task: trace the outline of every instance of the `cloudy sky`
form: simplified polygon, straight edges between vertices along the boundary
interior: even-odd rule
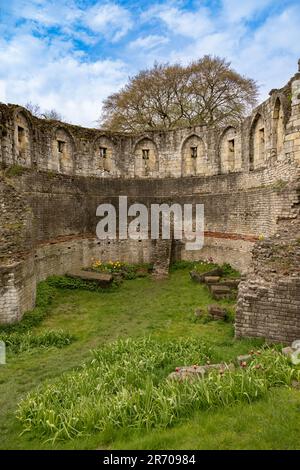
[[[297,61],[300,56],[300,0],[294,0],[159,0],[113,0],[0,0],[0,101],[23,104],[29,101],[39,104],[42,109],[56,108],[68,122],[94,127],[101,111],[101,103],[104,98],[121,87],[139,69],[149,67],[156,61],[165,63],[179,61],[184,64],[207,53],[226,57],[239,72],[257,80],[260,86],[261,98],[266,98],[270,89],[282,86],[297,69]]]

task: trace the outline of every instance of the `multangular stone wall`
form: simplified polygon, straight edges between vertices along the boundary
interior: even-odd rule
[[[250,271],[239,287],[236,321],[236,337],[263,337],[269,340],[290,343],[300,337],[300,240],[299,236],[300,223],[296,234],[291,231],[289,238],[283,234],[258,242],[253,249],[253,259]],[[291,221],[285,221],[285,228],[289,227]]]
[[[103,202],[118,205],[118,196],[127,195],[128,203],[137,202],[149,205],[153,203],[203,203],[205,212],[205,246],[200,252],[186,252],[183,243],[177,243],[172,248],[173,257],[196,259],[210,256],[217,262],[229,262],[241,270],[248,269],[251,259],[251,250],[258,239],[271,238],[277,233],[280,221],[293,219],[297,203],[297,190],[293,184],[300,160],[299,107],[300,74],[296,74],[283,90],[272,90],[269,99],[254,110],[239,126],[231,125],[223,130],[202,126],[165,132],[154,132],[137,135],[112,134],[95,129],[87,129],[55,121],[38,120],[23,108],[13,105],[0,105],[0,145],[2,202],[0,250],[2,254],[0,282],[2,316],[0,320],[6,322],[19,319],[25,310],[34,306],[35,283],[51,274],[66,272],[74,267],[89,265],[93,258],[139,261],[151,261],[157,252],[150,240],[102,242],[96,239],[95,232],[97,222],[96,207]],[[247,309],[241,308],[237,318],[237,336],[252,334],[251,328],[239,329],[239,322],[244,325],[243,311],[247,316]],[[250,274],[241,285],[247,290]],[[16,217],[16,226],[10,225]]]
[[[295,163],[289,181],[281,191],[284,204],[281,215],[276,215],[277,229],[274,235],[258,242],[253,248],[252,258],[247,275],[239,287],[236,321],[236,337],[263,337],[269,340],[289,343],[300,337],[300,173],[299,169],[300,151],[300,72],[293,77],[291,84],[291,114],[286,127],[284,147],[286,159],[293,159]]]

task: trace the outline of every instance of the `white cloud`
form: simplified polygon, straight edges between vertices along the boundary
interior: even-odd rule
[[[274,0],[223,0],[222,5],[222,12],[224,16],[228,22],[236,22],[242,20],[252,19],[255,15],[259,13],[274,2]]]
[[[271,16],[245,41],[235,61],[238,70],[241,70],[257,79],[262,86],[261,88],[262,96],[266,97],[270,89],[282,87],[297,70],[297,61],[299,53],[299,45],[300,35],[299,31],[300,17],[300,6],[292,6],[279,14]]]
[[[16,17],[20,16],[24,19],[36,22],[44,26],[61,25],[65,25],[73,23],[81,17],[82,11],[78,8],[73,0],[51,0],[53,1],[45,0],[19,0],[14,2],[13,7],[13,12]]]
[[[12,8],[13,15],[17,18],[19,17],[31,23],[31,27],[40,30],[53,26],[59,27],[63,33],[68,35],[75,39],[79,39],[87,44],[92,44],[96,41],[95,34],[104,36],[108,40],[115,42],[126,35],[133,25],[133,22],[129,11],[116,3],[99,1],[91,7],[81,8],[76,0],[12,0]],[[87,29],[82,32],[78,27]]]
[[[124,37],[133,25],[130,12],[121,6],[113,3],[106,3],[102,6],[100,2],[86,12],[84,19],[85,24],[96,33],[100,33],[107,38],[115,42]]]
[[[211,30],[213,26],[208,9],[203,7],[195,11],[190,11],[182,10],[172,2],[168,3],[155,5],[145,12],[141,17],[145,22],[155,18],[161,20],[168,28],[173,33],[192,38],[197,38],[199,35],[207,33]]]
[[[150,67],[154,61],[187,63],[209,53],[226,57],[239,72],[256,79],[261,85],[262,98],[266,97],[270,89],[283,86],[296,70],[299,51],[300,4],[293,2],[292,6],[280,6],[279,0],[221,0],[218,12],[201,7],[188,11],[182,7],[182,1],[170,0],[152,6],[133,21],[133,17],[126,9],[114,2],[98,2],[89,8],[78,7],[85,3],[78,0],[11,0],[10,11],[28,20],[14,29],[10,28],[8,36],[4,26],[0,25],[0,74],[0,100],[23,104],[29,101],[39,104],[43,109],[54,108],[74,123],[93,127],[100,113],[101,101],[126,83],[128,75],[134,75],[138,68]],[[115,45],[114,55],[123,59],[112,59],[105,56],[105,50],[101,51],[105,59],[89,56],[87,49],[74,48],[75,39],[89,44],[94,44],[104,37],[112,43],[124,37],[132,28],[136,28],[139,36],[118,50]],[[47,36],[48,26],[56,26],[60,34]],[[267,17],[259,16],[266,9],[268,13]],[[9,24],[15,25],[11,18]]]
[[[256,79],[261,86],[261,98],[265,100],[270,89],[283,86],[289,79],[296,69],[299,52],[300,35],[299,31],[300,17],[300,5],[298,4],[280,9],[280,2],[272,0],[223,0],[219,12],[215,11],[214,14],[203,8],[188,12],[171,0],[167,3],[154,5],[143,16],[144,21],[155,18],[163,22],[168,29],[173,47],[169,48],[163,60],[186,63],[201,57],[205,54],[219,55],[231,61],[234,68],[241,73]],[[258,23],[253,31],[253,22],[262,12],[267,10],[267,17]],[[178,42],[178,33],[189,39],[184,42]]]
[[[149,36],[140,37],[130,43],[129,46],[130,48],[147,49],[149,50],[168,43],[169,42],[169,38],[159,35],[147,35]]]
[[[29,101],[39,104],[42,109],[54,108],[71,122],[88,126],[95,126],[95,122],[98,118],[100,113],[102,100],[108,95],[123,85],[127,78],[128,73],[123,62],[119,60],[97,60],[93,62],[84,62],[68,48],[68,44],[59,48],[57,43],[49,44],[46,39],[36,38],[29,35],[16,36],[9,41],[0,40],[0,80],[2,93],[7,89],[3,100],[19,104],[24,104]]]

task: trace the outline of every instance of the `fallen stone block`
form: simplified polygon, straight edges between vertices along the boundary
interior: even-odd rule
[[[225,319],[227,314],[227,310],[224,308],[218,305],[213,304],[208,306],[208,313],[211,315],[214,320],[223,320]]]
[[[234,364],[219,363],[221,364],[215,364],[199,366],[197,365],[192,366],[176,367],[175,371],[169,374],[168,379],[173,380],[180,380],[178,381],[187,380],[192,380],[196,378],[203,379],[207,374],[213,370],[218,370],[222,374],[227,371],[231,371],[235,370]]]
[[[249,363],[253,358],[253,356],[249,354],[245,355],[239,355],[237,358],[237,363],[240,365],[245,365]]]
[[[201,275],[198,273],[194,271],[191,271],[190,274],[191,279],[196,282],[199,283],[205,282],[204,281],[204,279],[202,279],[202,275]]]
[[[293,350],[295,350],[300,349],[300,341],[299,339],[294,341],[293,342],[291,346]]]
[[[208,271],[204,273],[199,273],[196,271],[191,271],[190,274],[192,280],[199,283],[204,283],[205,281],[205,277],[214,276],[222,277],[223,272],[221,268],[215,268],[215,269]]]
[[[237,289],[241,281],[240,279],[223,279],[225,280],[220,280],[219,284],[222,285],[229,287],[233,289]]]
[[[211,286],[210,284],[210,291],[213,298],[217,300],[229,298],[231,298],[234,296],[234,292],[227,286],[224,286],[216,284],[212,284]]]
[[[96,282],[99,286],[105,288],[105,287],[109,287],[112,283],[113,282],[113,278],[112,274],[108,273],[99,273],[91,271],[79,270],[77,271],[68,272],[67,275],[68,276],[72,278],[79,279],[86,281]]]
[[[201,366],[206,370],[204,371],[208,372],[214,369],[223,372],[227,371],[231,371],[235,370],[235,365],[232,363],[226,364],[228,363],[222,363],[218,364],[213,364]]]
[[[204,281],[207,284],[214,284],[219,282],[221,278],[219,277],[221,276],[205,276]]]

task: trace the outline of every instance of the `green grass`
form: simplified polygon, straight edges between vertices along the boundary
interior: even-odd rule
[[[151,335],[152,339],[161,342],[183,338],[197,338],[211,349],[214,360],[232,361],[238,354],[246,353],[251,349],[261,347],[262,340],[234,340],[233,323],[211,322],[204,324],[194,321],[193,311],[198,307],[205,308],[213,302],[206,287],[192,282],[189,277],[187,269],[173,271],[169,280],[156,282],[146,277],[124,282],[118,289],[108,293],[79,290],[56,289],[47,313],[33,328],[33,334],[42,334],[49,330],[65,330],[77,340],[64,349],[39,349],[17,355],[8,352],[7,364],[0,366],[0,449],[42,449],[53,448],[68,449],[123,448],[169,449],[176,448],[243,449],[256,448],[295,449],[300,447],[300,393],[287,387],[274,388],[254,403],[236,403],[226,407],[193,412],[189,418],[181,416],[172,428],[142,431],[116,427],[77,437],[71,440],[52,442],[31,433],[21,434],[23,427],[16,417],[17,404],[38,386],[54,383],[66,372],[74,373],[83,362],[90,360],[90,351],[120,338],[135,338]],[[224,305],[232,307],[232,303],[223,301]]]

